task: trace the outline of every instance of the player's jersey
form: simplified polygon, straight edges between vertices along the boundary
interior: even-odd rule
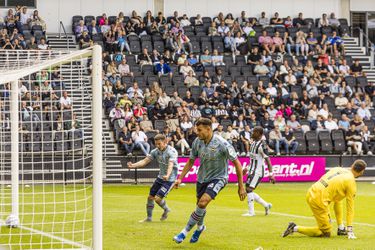
[[[197,181],[200,183],[208,182],[215,179],[223,179],[228,180],[228,159],[232,161],[237,160],[237,154],[235,150],[231,144],[221,137],[214,134],[211,140],[206,146],[203,140],[196,138],[193,143],[191,152],[190,159],[194,160],[199,157],[200,159],[200,165],[197,176]]]
[[[147,157],[148,157],[152,160],[157,160],[160,169],[159,173],[158,178],[161,178],[167,174],[168,166],[169,162],[173,161],[173,168],[170,176],[168,180],[169,181],[175,181],[177,177],[178,168],[178,164],[177,160],[178,154],[175,148],[172,147],[168,145],[164,151],[161,151],[157,148],[153,149]]]
[[[250,145],[250,162],[249,175],[253,175],[264,176],[264,172],[265,168],[264,163],[264,159],[269,158],[268,154],[267,147],[264,140],[260,140],[258,141],[252,141]]]
[[[308,192],[313,199],[316,203],[324,206],[328,206],[332,202],[339,202],[345,198],[347,202],[347,224],[352,225],[353,218],[354,214],[354,199],[356,191],[356,184],[355,179],[352,173],[349,169],[345,169],[340,167],[337,167],[332,169],[322,176],[319,181],[312,185]]]

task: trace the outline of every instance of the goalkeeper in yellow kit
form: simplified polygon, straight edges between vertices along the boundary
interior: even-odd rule
[[[282,236],[285,237],[295,232],[314,237],[330,237],[332,226],[330,222],[329,207],[330,203],[334,203],[334,209],[338,226],[338,235],[347,235],[349,239],[355,239],[355,237],[352,226],[354,214],[354,199],[356,192],[356,185],[355,178],[362,176],[367,165],[363,160],[356,160],[349,169],[338,167],[332,169],[322,176],[321,179],[311,186],[307,193],[306,198],[319,227],[308,227],[298,226],[291,221]],[[347,215],[347,230],[343,223],[343,209],[341,201],[346,197]]]

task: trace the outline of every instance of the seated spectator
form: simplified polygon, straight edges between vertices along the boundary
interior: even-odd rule
[[[267,35],[267,31],[265,30],[263,30],[262,35],[258,37],[258,42],[261,47],[267,51],[267,53],[272,54],[274,51],[274,46],[273,39],[269,36]]]
[[[342,40],[341,37],[337,36],[337,35],[336,31],[333,31],[332,34],[332,36],[328,37],[327,42],[326,40],[327,49],[328,47],[331,51],[331,54],[333,54],[339,50],[340,49],[342,54],[345,55],[345,48]]]
[[[293,27],[293,22],[290,16],[287,16],[287,17],[284,22],[284,27],[286,28]]]
[[[359,62],[359,59],[355,59],[353,64],[350,67],[350,74],[351,74],[356,77],[362,75],[363,72],[361,71],[363,70],[362,67]]]
[[[303,17],[303,13],[299,12],[301,13],[299,13],[297,18],[294,18],[293,22],[293,26],[298,27],[296,28],[301,28],[299,27],[306,25],[305,21]]]
[[[278,125],[275,125],[274,129],[270,132],[269,137],[269,142],[270,146],[274,148],[278,157],[280,154],[280,150],[283,146],[284,147],[287,154],[289,153],[289,146],[286,139],[283,136],[280,130]]]
[[[159,97],[158,102],[160,105],[161,109],[165,109],[168,105],[168,104],[171,100],[171,98],[167,95],[165,91],[163,91],[161,96]]]
[[[181,31],[179,31],[177,36],[176,38],[178,46],[178,48],[177,53],[180,54],[183,52],[186,54],[191,53],[193,52],[193,48],[191,43],[190,40],[187,35],[183,34],[183,32]],[[188,51],[187,49],[188,47]]]
[[[271,18],[271,25],[278,26],[284,26],[284,22],[282,18],[279,17],[279,13],[277,12],[276,11],[273,18]]]
[[[372,116],[371,118],[371,112],[370,112],[368,107],[367,107],[365,102],[362,102],[360,107],[357,111],[357,114],[364,120],[371,120]]]
[[[126,51],[130,54],[132,54],[127,38],[126,33],[125,31],[120,31],[116,41],[117,41],[118,45],[118,48],[121,53],[126,49]]]
[[[374,138],[375,140],[375,135],[373,134],[369,131],[367,126],[364,126],[361,131],[360,134],[362,138],[362,144],[364,152],[365,153],[367,153],[367,155],[373,155],[373,153],[375,150],[375,143]]]
[[[128,128],[125,126],[124,126],[119,134],[119,145],[122,149],[126,151],[127,155],[128,156],[132,156],[132,153],[134,148],[134,144],[132,140],[132,137],[130,132],[128,132]]]
[[[164,59],[161,59],[159,64],[156,64],[155,69],[156,71],[159,76],[159,77],[163,75],[169,75],[171,78],[173,73],[169,65],[165,63],[164,64]]]
[[[266,15],[264,11],[263,13],[262,11],[261,16],[258,21],[258,24],[264,27],[268,26],[270,25],[270,21],[269,20],[265,15]]]
[[[225,65],[223,61],[223,56],[219,54],[217,49],[214,49],[213,52],[213,54],[211,58],[212,62],[212,65],[215,66],[220,66]]]
[[[330,114],[329,113],[328,118],[324,123],[324,126],[327,130],[331,132],[333,130],[337,130],[339,128],[337,123],[336,121],[332,119],[332,115]]]
[[[197,14],[196,19],[195,17],[194,25],[197,26],[203,26],[203,22],[202,18],[200,14]]]
[[[90,45],[92,41],[87,31],[84,31],[81,36],[80,35],[78,39],[79,41],[79,48],[82,49],[90,47]],[[39,43],[38,48],[40,45]]]
[[[242,30],[234,33],[235,35],[234,41],[235,47],[235,53],[238,54],[240,53],[241,49],[241,47],[246,45],[246,41],[244,37],[242,35]]]
[[[186,60],[185,60],[183,65],[180,68],[180,73],[185,77],[190,73],[188,72],[192,71],[194,72],[193,68],[190,66],[188,61]]]
[[[77,38],[81,36],[84,32],[88,32],[87,26],[85,25],[83,20],[80,20],[79,24],[75,27],[75,34]]]
[[[117,72],[121,75],[119,76],[133,76],[133,74],[130,70],[130,68],[128,64],[127,65],[127,60],[124,58],[118,66]]]
[[[237,49],[235,39],[232,35],[231,32],[227,32],[224,39],[224,45],[225,49],[226,49],[232,52],[233,54],[236,53]]]
[[[208,29],[208,34],[209,36],[213,36],[222,35],[218,33],[218,29],[216,28],[216,24],[215,22],[211,22],[211,25]]]
[[[329,112],[327,103],[324,103],[321,109],[319,110],[318,115],[323,116],[321,117],[325,120],[328,118]]]
[[[319,27],[325,27],[329,26],[329,21],[327,17],[327,14],[324,13],[323,15],[322,13],[322,17],[319,21]]]
[[[108,19],[104,19],[106,20],[100,19],[104,21],[102,22],[104,23],[100,25],[100,29],[101,33],[105,35],[106,34],[111,30],[111,26],[109,25],[109,21]],[[131,25],[129,21],[128,23],[130,25]],[[129,35],[130,32],[127,31]]]
[[[34,10],[33,15],[31,15],[30,20],[31,18],[30,22],[30,26],[33,27],[34,25],[38,25],[42,27],[42,30],[45,35],[46,29],[46,23],[39,15],[39,14],[38,10]]]
[[[224,21],[221,21],[220,25],[218,26],[217,31],[218,34],[223,37],[227,36],[228,32],[230,32],[229,28],[227,27],[229,26],[226,26]]]
[[[246,22],[244,28],[243,26],[243,31],[246,37],[247,37],[251,36],[249,37],[255,36],[256,33],[251,22]]]
[[[204,50],[204,54],[200,56],[200,61],[203,66],[208,66],[212,64],[212,57],[209,53],[209,51],[210,50],[206,49]]]
[[[174,145],[181,148],[181,154],[184,155],[190,151],[190,147],[188,143],[185,138],[185,135],[179,126],[178,128],[177,126],[176,130],[175,134],[174,132],[172,139],[173,138]]]
[[[140,66],[147,65],[151,65],[153,64],[152,61],[151,57],[148,52],[147,48],[144,48],[142,51],[142,55],[141,53],[138,57],[138,59]]]
[[[296,151],[298,147],[298,143],[296,140],[295,136],[294,136],[292,131],[290,130],[288,126],[287,126],[282,134],[282,135],[285,139],[286,143],[285,148],[286,146],[286,154],[288,155],[290,151],[291,156],[292,155],[295,155]]]
[[[125,125],[125,114],[123,109],[121,109],[121,107],[119,103],[117,103],[115,107],[110,111],[109,116],[111,119],[111,123],[113,124],[115,131],[116,135],[116,139],[118,139],[118,136],[120,131]]]
[[[309,46],[306,41],[306,34],[301,30],[296,33],[296,54],[298,57],[301,50],[301,56],[308,56]]]
[[[240,138],[241,144],[240,142],[241,152],[241,156],[250,156],[250,147],[251,133],[250,126],[248,125],[246,125],[244,130],[240,132]]]
[[[180,21],[181,27],[189,26],[191,25],[191,21],[190,23],[189,19],[185,13],[182,17],[182,19]]]
[[[146,135],[143,131],[140,130],[140,126],[138,125],[136,125],[135,130],[132,134],[132,140],[134,141],[135,147],[135,148],[139,148],[146,156],[149,154],[150,150],[150,145],[147,141],[148,139]]]
[[[70,97],[69,98],[68,93],[69,92],[65,91],[63,93],[63,97],[62,95],[59,102],[60,104],[60,108],[61,110],[70,109],[72,108],[72,101]]]
[[[338,19],[336,18],[334,13],[333,12],[330,14],[330,18],[328,18],[328,24],[333,27],[335,28],[340,26],[340,23]]]
[[[186,76],[184,80],[184,84],[189,88],[193,86],[199,86],[199,81],[196,79],[194,71],[189,71],[188,75]]]
[[[277,49],[282,53],[285,54],[285,47],[283,39],[280,37],[280,33],[278,32],[276,32],[274,38],[273,36],[273,41],[274,47],[272,53],[275,52],[276,48]]]
[[[136,92],[142,99],[143,97],[143,90],[139,88],[138,83],[136,82],[134,82],[132,87],[129,87],[129,89],[127,91],[128,96],[131,100],[135,94]]]
[[[349,101],[346,106],[341,112],[342,114],[346,114],[347,115],[349,119],[353,119],[355,114],[356,114],[357,111],[353,108],[351,103]]]
[[[224,104],[223,103],[219,103],[218,107],[215,112],[215,114],[216,118],[220,121],[224,119],[228,119],[229,117],[228,112],[225,108]]]
[[[341,75],[342,74],[344,76],[350,75],[349,74],[351,69],[349,65],[347,65],[347,62],[345,58],[344,60],[343,58],[342,63],[339,67],[339,71]]]
[[[262,126],[265,131],[265,133],[267,133],[271,131],[274,127],[274,122],[272,121],[268,112],[265,112],[264,115],[265,116],[261,119],[260,124]]]
[[[351,125],[349,130],[346,132],[345,136],[346,142],[347,140],[348,150],[350,152],[352,152],[352,148],[354,151],[357,155],[361,155],[362,153],[362,139],[359,131],[355,129],[357,128],[356,127],[353,123],[353,125]]]
[[[268,74],[269,73],[269,69],[268,68],[264,63],[262,59],[260,59],[259,62],[259,64],[255,66],[254,71],[255,74],[257,74],[257,76],[264,76]]]
[[[201,111],[198,109],[198,105],[196,104],[194,104],[192,109],[191,112],[191,117],[193,124],[196,121],[201,117],[202,117]]]
[[[297,80],[295,75],[294,75],[292,70],[289,70],[287,75],[285,76],[284,80],[285,84],[287,84],[289,86],[293,86],[297,84]]]
[[[294,115],[291,115],[290,120],[287,121],[287,127],[288,127],[294,131],[299,131],[303,128],[302,127],[298,120],[297,122],[296,115],[292,114]]]

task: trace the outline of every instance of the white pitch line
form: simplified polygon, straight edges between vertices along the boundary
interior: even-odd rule
[[[315,218],[306,216],[290,214],[286,213],[275,212],[271,210],[270,213],[271,214],[273,214],[286,217],[290,217],[297,218],[306,219],[315,220],[313,219]],[[363,223],[357,222],[353,222],[353,224],[364,226],[373,227],[375,227],[375,224]],[[255,211],[259,213],[264,213],[264,211]],[[334,222],[335,222],[335,220],[331,220]]]
[[[20,226],[17,227],[19,228],[30,231],[31,232],[45,236],[62,242],[68,244],[72,246],[78,247],[82,249],[89,249],[91,248],[80,243],[75,242],[61,237],[53,235],[49,233],[45,232],[35,229],[20,225]],[[1,221],[0,224],[3,225],[5,224],[1,223],[4,221]]]

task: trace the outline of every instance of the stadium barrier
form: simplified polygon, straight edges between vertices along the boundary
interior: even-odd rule
[[[274,173],[278,182],[303,182],[316,181],[328,169],[339,166],[348,167],[353,163],[353,161],[360,158],[366,161],[368,165],[367,171],[365,172],[364,177],[371,179],[375,179],[375,156],[355,156],[333,155],[323,155],[319,156],[313,155],[304,155],[302,156],[289,156],[271,157],[271,161],[274,167]],[[158,164],[154,161],[145,168],[128,170],[123,172],[122,177],[124,183],[142,183],[153,182],[159,172]],[[196,174],[198,170],[199,160],[197,159],[193,167],[184,180],[184,182],[196,182]],[[229,182],[236,182],[236,176],[234,167],[230,163],[229,171]],[[141,156],[134,156],[136,157],[124,158],[122,165],[125,169],[128,161],[135,162],[144,158]],[[179,173],[181,172],[185,162],[189,159],[185,157],[181,157],[178,159],[179,165]],[[249,164],[249,157],[239,157],[240,161],[243,166]],[[268,172],[266,169],[264,181],[268,181]]]

